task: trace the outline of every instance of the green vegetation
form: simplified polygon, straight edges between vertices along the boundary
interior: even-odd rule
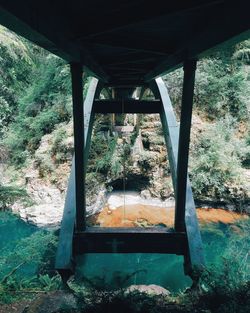
[[[61,285],[61,281],[60,277],[56,275],[53,267],[54,263],[54,259],[57,243],[57,237],[52,232],[38,231],[29,236],[29,237],[18,240],[14,250],[9,248],[8,245],[1,249],[0,266],[0,302],[5,303],[16,301],[22,298],[26,293],[22,291],[35,291],[43,290],[45,291],[58,289]],[[25,296],[30,297],[29,293]]]
[[[23,95],[23,90],[28,87],[34,63],[32,59],[30,51],[24,41],[0,25],[0,28],[0,101],[0,136],[2,136],[6,130],[9,123],[13,121],[17,110],[19,97]]]
[[[101,131],[98,127],[98,123],[103,116],[99,116],[96,120],[97,127],[94,131],[93,137],[91,142],[91,146],[89,159],[88,166],[88,173],[95,172],[99,173],[103,176],[102,180],[103,182],[109,178],[115,179],[123,175],[123,166],[125,162],[127,167],[130,163],[131,151],[131,144],[129,144],[125,138],[120,138],[121,136],[117,134],[113,135],[110,130]]]
[[[156,162],[157,162],[157,154],[156,156],[155,152],[149,151],[144,151],[140,156],[138,162],[139,167],[145,172],[149,172],[154,167]]]
[[[26,94],[19,100],[18,107],[18,114],[15,120],[9,127],[8,135],[5,139],[4,142],[9,151],[11,161],[19,167],[30,153],[34,153],[38,146],[43,135],[50,133],[53,131],[56,125],[62,122],[69,121],[71,114],[71,110],[69,94],[70,87],[68,78],[69,72],[68,68],[63,61],[55,57],[48,55],[40,61],[33,73],[33,81],[27,90]]]
[[[41,49],[34,46],[1,27],[0,32],[0,63],[3,74],[0,80],[0,128],[0,144],[0,156],[18,168],[24,166],[27,158],[33,158],[44,134],[53,134],[52,146],[47,155],[36,153],[36,165],[42,178],[51,175],[60,164],[70,161],[74,147],[67,142],[68,133],[64,129],[71,118],[72,111],[71,104],[69,67],[64,62]],[[214,125],[205,126],[199,138],[195,139],[191,152],[191,173],[194,192],[197,198],[232,199],[237,202],[246,199],[246,192],[242,177],[242,167],[249,167],[250,160],[249,143],[249,130],[247,126],[249,119],[249,40],[226,50],[214,52],[212,56],[199,61],[196,78],[195,97],[195,110],[202,116],[204,123],[210,120]],[[135,140],[137,132],[132,133],[131,143],[117,144],[117,139],[111,133],[108,137],[101,131],[102,127],[111,127],[110,118],[98,116],[96,120],[96,125],[93,137],[88,167],[88,176],[92,182],[96,172],[103,183],[107,177],[115,179],[122,175],[124,159],[130,172],[130,149]],[[155,159],[154,150],[160,152],[163,144],[163,136],[159,133],[149,134],[145,130],[142,135],[143,144],[146,151],[139,157],[138,163],[144,174],[149,174],[155,163],[164,161]],[[174,106],[178,112],[181,101],[182,69],[166,75],[166,80]],[[154,126],[155,120],[141,120],[142,125],[147,124],[149,128]],[[121,124],[126,116],[122,115],[116,116],[116,124]],[[239,133],[240,126],[244,131]],[[86,81],[88,86],[89,77]]]
[[[205,114],[208,119],[216,119],[224,117],[229,114],[238,119],[247,121],[249,118],[250,83],[249,85],[250,78],[249,69],[249,45],[250,39],[234,47],[214,52],[209,58],[205,58],[198,62],[195,87],[194,104],[195,108]],[[180,69],[169,74],[165,77],[173,104],[178,109],[181,103],[181,96],[183,71]]]
[[[71,159],[71,157],[73,153],[73,144],[69,150],[69,146],[65,141],[67,140],[68,136],[67,132],[64,127],[67,125],[61,124],[61,127],[56,129],[54,133],[51,152],[51,158],[52,156],[57,164],[58,164],[66,162]]]
[[[106,140],[103,135],[97,133],[95,137],[93,139],[91,152],[90,159],[96,161],[96,165],[95,163],[94,166],[98,172],[102,173],[106,176],[110,169],[119,171],[119,167],[118,170],[115,164],[114,166],[113,164],[114,168],[110,165],[117,159],[113,156],[115,152],[117,138],[113,137],[110,137]]]
[[[192,182],[192,186],[196,199],[203,199],[224,200],[233,202],[239,209],[244,201],[248,200],[249,196],[249,192],[243,170],[249,167],[250,145],[249,137],[250,103],[250,90],[249,51],[250,39],[233,47],[226,49],[214,52],[209,58],[205,58],[198,62],[196,77],[194,100],[194,104],[195,112],[201,117],[201,129],[193,130],[193,142],[191,142],[190,165],[190,171]],[[180,111],[183,71],[181,70],[176,70],[165,77],[169,89],[171,100],[179,116]]]
[[[18,200],[27,205],[27,206],[31,205],[32,202],[25,189],[14,186],[1,186],[0,184],[0,211],[10,209],[13,204]]]
[[[10,162],[18,167],[22,165],[29,154],[33,154],[39,143],[43,135],[51,132],[57,124],[69,120],[71,116],[69,66],[64,62],[41,49],[32,45],[25,40],[20,38],[5,28],[0,27],[0,66],[1,70],[0,85],[0,138],[3,137],[1,150],[5,149],[9,155]]]
[[[215,123],[207,126],[197,140],[197,142],[193,147],[190,163],[191,163],[191,172],[192,186],[196,197],[204,197],[216,199],[235,199],[235,201],[245,200],[247,190],[244,190],[244,185],[242,173],[242,162],[246,160],[247,156],[250,152],[250,146],[247,146],[244,141],[236,137],[234,125],[236,125],[236,121],[229,116],[220,120]]]

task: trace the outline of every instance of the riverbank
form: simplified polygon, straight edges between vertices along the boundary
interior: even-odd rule
[[[173,228],[174,224],[174,218],[175,210],[173,206],[168,208],[149,205],[136,204],[134,205],[129,205],[121,206],[115,209],[111,210],[107,206],[99,213],[89,218],[90,223],[103,227],[147,227],[156,225],[163,227]],[[221,208],[213,209],[215,208],[196,208],[197,216],[201,226],[203,226],[209,223],[215,223],[232,224],[242,219],[246,219],[249,217],[247,215],[234,212],[227,211]]]
[[[175,201],[172,196],[164,201],[160,199],[151,197],[146,194],[140,194],[139,192],[129,191],[124,192],[120,191],[116,191],[108,193],[103,190],[98,195],[96,203],[87,207],[88,224],[93,225],[98,225],[104,227],[145,227],[160,224],[167,227],[173,227],[174,219],[174,213]],[[12,212],[20,217],[24,221],[32,225],[44,228],[59,229],[63,213],[64,205],[64,195],[59,192],[55,187],[51,190],[51,186],[46,185],[42,186],[37,183],[33,187],[33,192],[36,196],[36,203],[29,207],[25,207],[16,202],[12,208]],[[197,213],[200,224],[202,225],[210,222],[230,224],[242,218],[246,218],[247,214],[242,214],[235,212],[233,206],[224,206],[210,202],[210,203],[203,203],[201,207],[197,207]]]
[[[142,196],[138,193],[134,192],[128,192],[124,193],[120,192],[113,192],[108,196],[103,209],[99,212],[89,216],[88,221],[89,224],[103,227],[143,227],[158,226],[170,228],[174,228],[175,202],[174,198],[170,198],[164,201],[157,199],[140,197]],[[242,214],[227,210],[223,208],[212,208],[207,206],[200,208],[200,207],[196,209],[198,219],[201,226],[203,226],[209,223],[214,223],[233,224],[239,220],[248,218],[247,214]]]

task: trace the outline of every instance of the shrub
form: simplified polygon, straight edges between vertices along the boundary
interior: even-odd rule
[[[10,208],[18,199],[28,205],[31,203],[31,200],[27,193],[25,189],[14,186],[1,186],[0,184],[0,210],[6,210]]]
[[[65,162],[69,160],[71,160],[74,148],[73,145],[73,139],[72,141],[70,137],[72,135],[67,132],[66,127],[67,126],[64,122],[63,124],[60,124],[58,128],[53,132],[52,140],[51,155],[55,162],[59,164]]]
[[[250,168],[250,151],[249,151],[250,149],[249,149],[246,154],[245,159],[243,161],[243,166],[247,168]],[[250,132],[249,130],[245,139],[246,146],[248,146],[249,148],[250,144]]]
[[[12,251],[7,248],[1,250],[0,263],[0,302],[12,302],[19,296],[24,294],[16,294],[12,291],[25,291],[26,289],[39,290],[49,290],[58,289],[61,281],[59,276],[51,276],[50,273],[51,268],[47,267],[48,262],[52,262],[48,256],[48,247],[53,250],[53,259],[55,254],[55,250],[57,245],[57,238],[52,232],[38,231],[30,236],[22,239],[17,243],[15,249]]]
[[[237,44],[233,57],[234,59],[244,63],[245,64],[250,65],[250,41],[249,39]]]
[[[143,151],[140,155],[138,160],[138,164],[142,171],[145,172],[149,171],[151,169],[157,164],[158,160],[158,153],[156,152],[147,151]]]
[[[245,220],[242,220],[236,224],[239,230],[237,233],[232,233],[226,238],[227,242],[227,248],[221,257],[217,265],[211,265],[206,268],[201,278],[201,283],[202,289],[206,292],[199,298],[200,305],[209,309],[213,312],[248,312],[250,307],[248,291],[249,291],[250,272],[249,259],[249,247],[250,241],[249,239],[250,223],[249,219]]]
[[[103,135],[99,133],[94,137],[92,142],[90,154],[90,158],[88,159],[94,159],[96,162],[95,166],[95,170],[101,173],[106,174],[107,174],[110,168],[112,162],[114,151],[115,151],[117,138],[115,137],[110,137],[106,140]]]
[[[17,166],[23,163],[26,155],[23,151],[28,150],[32,155],[37,148],[43,135],[47,134],[52,132],[57,124],[62,122],[69,121],[72,113],[69,105],[70,101],[70,83],[68,66],[61,60],[48,54],[46,58],[42,57],[39,61],[35,71],[32,84],[28,88],[26,93],[20,100],[18,105],[19,113],[14,123],[12,123],[9,131],[4,140],[4,144],[9,148],[11,161],[15,163]]]
[[[244,142],[236,138],[232,127],[233,119],[229,117],[218,121],[217,123],[209,125],[201,135],[196,146],[193,149],[191,156],[190,162],[192,186],[196,197],[212,197],[216,199],[224,198],[224,199],[232,197],[238,199],[244,198],[245,193],[244,190],[245,186],[242,180],[242,172],[241,163],[249,149],[244,143]]]
[[[10,122],[14,120],[17,113],[18,102],[18,98],[24,94],[25,89],[26,89],[31,77],[31,73],[34,65],[27,48],[26,41],[0,25],[0,137],[5,132]]]
[[[44,178],[51,174],[55,169],[55,167],[51,158],[50,155],[44,154],[40,154],[36,153],[36,155],[35,166],[38,168],[39,172],[39,176]]]
[[[194,97],[194,106],[205,113],[210,118],[214,119],[220,117],[224,117],[228,114],[230,114],[239,120],[246,120],[249,116],[249,86],[247,74],[244,63],[232,57],[237,51],[237,46],[227,50],[217,50],[211,57],[200,60],[197,66],[195,86]],[[164,78],[168,86],[170,96],[174,106],[179,110],[181,103],[182,92],[183,70],[179,69],[169,74]]]

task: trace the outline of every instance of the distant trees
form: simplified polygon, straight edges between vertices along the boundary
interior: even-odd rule
[[[198,63],[196,74],[194,104],[196,109],[203,112],[211,120],[221,118],[229,114],[238,119],[239,120],[246,120],[249,118],[250,106],[250,86],[249,82],[250,78],[249,63],[250,39],[234,47],[214,52],[210,57],[202,59]],[[181,103],[182,82],[183,70],[179,69],[165,76],[165,78],[173,104],[178,109]]]

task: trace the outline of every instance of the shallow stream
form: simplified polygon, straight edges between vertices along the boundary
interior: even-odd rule
[[[84,281],[98,287],[104,287],[109,289],[128,286],[132,284],[155,284],[160,285],[174,292],[178,291],[190,286],[191,280],[183,273],[183,257],[174,255],[150,254],[88,254],[78,258],[77,276]],[[232,224],[219,222],[203,224],[201,230],[206,260],[207,264],[218,264],[227,246],[230,237],[233,233],[232,228]],[[38,228],[24,222],[17,217],[4,212],[0,212],[0,254],[3,249],[14,250],[16,245],[21,238],[29,238]]]

